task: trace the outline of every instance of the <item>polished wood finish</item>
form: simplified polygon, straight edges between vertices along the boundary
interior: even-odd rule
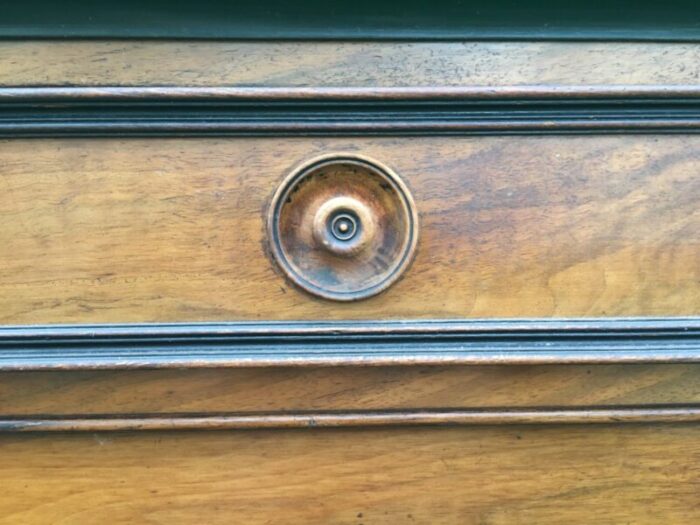
[[[5,226],[0,233],[0,320],[4,323],[69,323],[259,319],[288,319],[697,315],[700,311],[700,292],[699,137],[689,136],[480,137],[469,138],[329,139],[6,140],[0,143],[2,192],[0,201]],[[402,174],[415,199],[421,222],[421,237],[413,267],[389,291],[359,303],[336,304],[307,295],[284,281],[267,254],[265,219],[274,190],[294,166],[319,154],[354,150],[378,159]]]
[[[271,42],[5,41],[0,48],[0,172],[0,324],[30,324],[218,321],[549,318],[539,322],[505,321],[500,333],[487,321],[457,328],[437,322],[428,330],[402,320],[402,328],[375,325],[359,335],[346,325],[203,325],[1,329],[0,368],[16,371],[0,373],[0,523],[390,523],[697,523],[700,398],[697,328],[700,304],[700,110],[700,45],[582,42],[401,43]],[[400,173],[415,201],[421,233],[413,265],[391,288],[368,300],[342,304],[311,296],[286,280],[271,254],[268,216],[275,191],[294,168],[318,156],[339,153],[366,155]],[[556,317],[687,316],[676,320],[620,320],[586,329],[582,320],[552,326]]]
[[[232,431],[164,433],[100,433],[73,435],[0,435],[0,483],[3,487],[0,509],[3,523],[75,522],[84,523],[124,522],[183,523],[310,523],[328,524],[413,523],[597,523],[601,524],[696,523],[700,518],[697,502],[700,429],[697,425],[611,425],[592,428],[587,426],[430,428],[349,430]]]
[[[630,85],[695,85],[700,74],[700,45],[687,43],[521,42],[427,42],[423,43],[319,42],[223,42],[92,41],[80,42],[57,41],[4,41],[0,45],[0,86],[114,85],[135,86],[310,86],[314,87],[495,86],[538,84],[588,85],[601,84]]]

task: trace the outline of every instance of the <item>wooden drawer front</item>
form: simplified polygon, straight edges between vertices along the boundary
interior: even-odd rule
[[[0,44],[0,163],[2,229],[0,236],[0,324],[171,322],[255,320],[691,316],[700,314],[700,191],[699,162],[700,90],[697,85],[700,45],[687,43],[525,42],[131,42],[9,41]],[[397,173],[415,202],[418,238],[413,262],[395,283],[379,295],[351,304],[320,299],[300,290],[274,259],[268,216],[275,193],[291,171],[316,157],[341,154],[364,156]]]
[[[5,220],[0,236],[0,321],[6,324],[369,318],[663,316],[700,314],[700,139],[695,136],[588,136],[284,139],[280,138],[4,140],[0,145],[3,188],[0,204]],[[358,152],[390,165],[411,188],[419,215],[420,235],[415,262],[398,283],[377,297],[350,304],[315,299],[287,282],[269,256],[265,219],[273,192],[293,167],[317,155],[338,152]]]

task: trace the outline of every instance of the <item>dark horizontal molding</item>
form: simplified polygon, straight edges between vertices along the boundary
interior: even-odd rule
[[[650,319],[501,320],[293,322],[68,326],[7,326],[0,328],[0,370],[35,370],[304,366],[397,365],[510,365],[604,363],[700,363],[700,317]]]
[[[700,30],[697,22],[700,11],[697,2],[686,0],[670,0],[662,3],[649,0],[610,0],[603,2],[572,0],[555,4],[541,0],[433,0],[403,0],[400,4],[387,0],[335,0],[331,5],[320,0],[208,0],[204,2],[192,0],[123,0],[119,2],[86,2],[82,0],[25,0],[21,2],[3,2],[0,21],[0,38],[72,38],[301,39],[400,39],[423,40],[448,39],[548,39],[580,40],[584,39],[659,40],[700,40]]]
[[[0,432],[84,432],[182,430],[235,430],[370,427],[431,425],[438,426],[471,425],[535,425],[568,424],[695,423],[700,422],[700,406],[672,406],[668,407],[637,407],[549,409],[440,410],[382,411],[298,413],[195,415],[167,416],[158,415],[61,417],[0,418]]]
[[[224,136],[433,135],[488,134],[627,133],[694,133],[700,130],[700,86],[546,86],[360,88],[258,87],[0,87],[0,137],[21,137]]]

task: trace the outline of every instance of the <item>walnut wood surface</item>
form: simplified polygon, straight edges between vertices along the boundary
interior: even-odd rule
[[[7,324],[295,319],[698,315],[700,311],[700,136],[589,136],[300,139],[7,140],[0,142],[0,212],[4,226],[0,233],[0,322]],[[421,238],[414,263],[401,280],[379,296],[354,304],[340,304],[310,297],[286,282],[266,253],[265,217],[273,191],[295,165],[320,154],[345,151],[370,155],[396,170],[412,191],[420,217]]]
[[[588,406],[606,407],[680,405],[700,403],[700,365],[606,365],[584,366],[565,365],[560,366],[406,367],[276,368],[244,369],[97,371],[65,372],[17,372],[0,374],[0,418],[49,415],[53,416],[167,414],[257,413],[292,412],[474,409],[560,407],[582,408]]]
[[[0,324],[318,319],[640,316],[700,315],[700,136],[599,136],[520,137],[207,139],[132,139],[4,140],[0,146]],[[697,523],[700,449],[698,424],[550,426],[283,430],[0,435],[0,523],[466,523]],[[392,411],[396,414],[490,410],[496,417],[519,409],[573,414],[571,421],[608,421],[632,408],[696,419],[700,396],[698,365],[600,365],[592,366],[389,367],[23,372],[0,374],[0,420],[71,416],[86,429],[84,416],[118,415],[138,423],[143,415],[185,415],[201,419],[218,414],[276,414]],[[372,89],[501,86],[695,86],[700,72],[700,46],[687,44],[530,43],[437,43],[9,42],[0,42],[0,86],[125,86],[353,88]],[[420,215],[421,237],[414,264],[395,286],[375,298],[354,304],[338,304],[310,297],[286,282],[269,257],[264,221],[274,191],[292,168],[311,158],[336,151],[369,155],[397,170],[411,189]]]
[[[37,41],[9,42],[0,42],[0,85],[9,86],[31,85],[66,85],[293,86],[317,86],[371,87],[554,84],[585,85],[595,84],[640,85],[695,85],[700,74],[700,46],[696,44],[615,43],[497,42],[370,43],[304,42],[162,42],[89,41],[85,42]]]
[[[700,486],[697,468],[700,457],[700,428],[696,425],[601,426],[418,428],[404,429],[192,432],[168,433],[103,433],[72,435],[0,435],[0,483],[4,487],[0,505],[1,523],[200,523],[261,523],[386,524],[439,523],[490,524],[509,523],[686,524],[700,520],[697,496]]]

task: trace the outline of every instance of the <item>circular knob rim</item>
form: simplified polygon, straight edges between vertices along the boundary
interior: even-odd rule
[[[369,157],[352,153],[333,153],[316,157],[297,166],[283,180],[273,195],[267,218],[267,232],[273,258],[277,265],[294,284],[309,293],[325,299],[347,302],[364,299],[377,295],[395,283],[404,273],[413,261],[418,243],[418,214],[411,194],[405,183],[391,168]],[[399,196],[407,224],[407,237],[402,254],[392,271],[380,282],[361,290],[347,291],[333,291],[318,286],[307,279],[287,260],[277,227],[281,209],[295,185],[309,174],[327,165],[342,164],[355,165],[381,177]],[[371,228],[375,225],[370,222]]]

